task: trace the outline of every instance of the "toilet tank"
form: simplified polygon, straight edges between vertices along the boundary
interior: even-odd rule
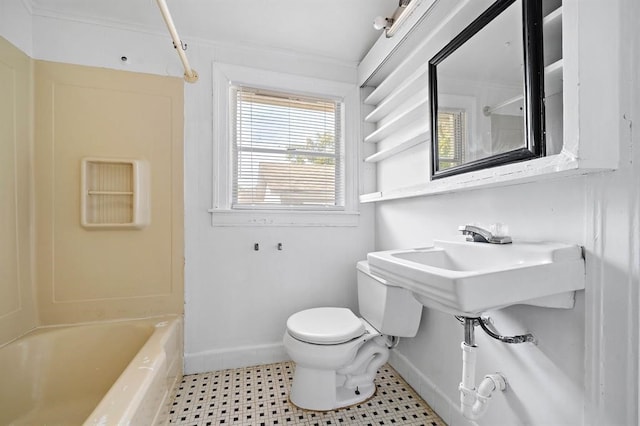
[[[358,300],[360,315],[381,333],[386,335],[402,337],[413,337],[417,334],[423,306],[416,300],[408,290],[390,284],[385,280],[371,274],[368,261],[359,261],[357,265],[357,278]]]

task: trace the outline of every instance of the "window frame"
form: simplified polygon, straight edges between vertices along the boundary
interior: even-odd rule
[[[213,62],[213,162],[212,173],[213,183],[212,206],[208,211],[212,214],[212,226],[357,226],[359,218],[358,206],[359,182],[359,166],[361,155],[361,146],[357,143],[360,134],[359,121],[359,90],[355,84],[314,78],[249,67],[218,62]],[[269,91],[290,93],[315,97],[335,99],[342,102],[344,122],[343,127],[344,170],[343,189],[344,206],[340,210],[332,209],[299,209],[280,208],[274,209],[246,208],[232,208],[233,195],[232,190],[234,163],[232,145],[231,86],[247,86]]]

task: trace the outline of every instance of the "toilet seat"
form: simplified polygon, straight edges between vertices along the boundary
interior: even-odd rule
[[[361,336],[365,333],[365,326],[362,321],[350,310],[346,308],[323,307],[304,310],[290,316],[287,322],[287,329],[290,335],[295,338],[304,342],[323,345],[340,344]]]

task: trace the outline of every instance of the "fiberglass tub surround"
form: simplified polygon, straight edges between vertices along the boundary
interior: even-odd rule
[[[394,284],[407,289],[424,305],[444,312],[467,317],[479,317],[482,313],[516,304],[522,304],[558,308],[573,308],[575,291],[585,288],[585,268],[581,246],[552,242],[534,242],[516,241],[506,244],[466,241],[463,236],[458,239],[454,237],[449,240],[435,240],[432,247],[389,250],[369,253],[368,259],[372,272]]]
[[[31,424],[152,424],[165,422],[168,416],[167,399],[172,387],[182,376],[182,342],[180,317],[173,316],[149,319],[40,328],[0,348],[0,424],[26,425]]]

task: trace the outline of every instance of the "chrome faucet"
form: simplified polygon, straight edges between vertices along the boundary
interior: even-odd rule
[[[486,229],[477,225],[472,225],[467,225],[459,226],[458,229],[462,234],[467,236],[467,241],[479,242],[497,244],[507,244],[512,243],[512,238],[506,235],[501,235],[503,232],[503,226],[498,224],[491,226],[492,230]]]

